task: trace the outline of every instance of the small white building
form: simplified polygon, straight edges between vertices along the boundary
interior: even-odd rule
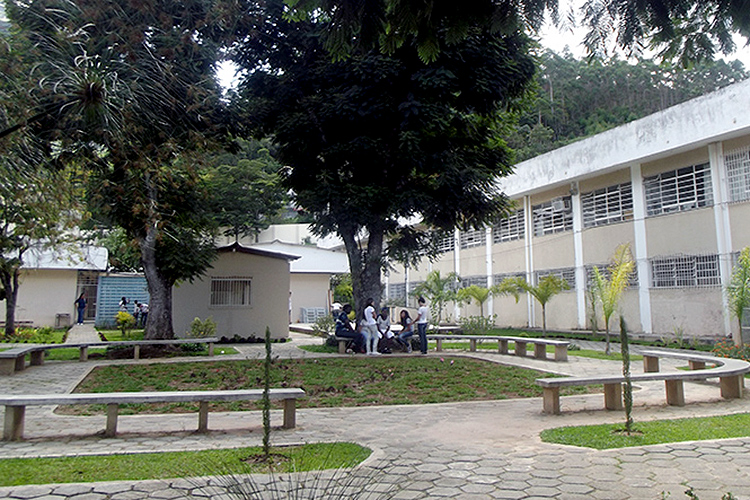
[[[276,339],[288,337],[288,302],[290,286],[290,263],[300,257],[294,255],[248,247],[236,243],[218,249],[218,257],[204,274],[190,282],[183,282],[173,288],[173,323],[176,337],[185,337],[194,318],[205,320],[210,317],[217,323],[217,335],[221,337],[264,338],[266,327],[270,329],[272,338]]]

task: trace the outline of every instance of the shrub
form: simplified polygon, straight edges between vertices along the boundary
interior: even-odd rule
[[[123,311],[119,311],[115,316],[115,320],[118,328],[121,330],[123,338],[127,338],[130,332],[136,325],[136,321],[133,315],[127,312]]]
[[[187,353],[199,353],[204,351],[207,349],[207,345],[202,343],[187,343],[185,344],[180,344],[180,350]]]
[[[188,338],[207,338],[216,336],[217,330],[217,326],[212,317],[209,317],[204,321],[197,317],[191,322]]]
[[[466,318],[461,318],[459,321],[460,327],[464,334],[471,335],[480,335],[484,334],[495,327],[496,314],[488,317],[476,316],[470,316]]]
[[[312,325],[313,333],[317,336],[324,337],[324,338],[335,334],[335,321],[332,315],[326,315],[317,319],[313,326]]]
[[[750,346],[737,346],[732,339],[724,339],[717,342],[711,352],[719,357],[739,359],[750,361]]]

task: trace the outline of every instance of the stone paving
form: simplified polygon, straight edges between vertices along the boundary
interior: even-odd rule
[[[540,399],[489,401],[424,405],[306,409],[298,410],[298,428],[273,432],[273,444],[347,440],[373,448],[373,456],[355,470],[307,474],[273,480],[265,475],[252,476],[258,488],[272,488],[273,484],[293,482],[307,486],[306,492],[322,488],[334,498],[367,498],[420,499],[425,498],[500,499],[680,499],[691,486],[701,500],[718,500],[729,491],[738,499],[750,499],[750,438],[717,440],[600,451],[541,443],[538,432],[549,427],[622,421],[622,413],[603,411],[602,394],[562,397],[562,416],[542,415]],[[27,409],[26,441],[0,444],[0,458],[81,455],[218,448],[257,445],[263,440],[259,412],[211,413],[208,427],[215,429],[205,435],[195,434],[197,415],[139,415],[119,417],[119,437],[107,440],[93,435],[104,427],[104,416],[80,417],[54,415],[51,407]],[[0,488],[0,498],[36,499],[117,500],[229,497],[220,477],[195,479],[26,486]],[[643,384],[635,396],[635,421],[745,412],[750,408],[750,398],[721,401],[717,383],[685,383],[686,407],[677,408],[665,406],[663,383]],[[50,362],[1,379],[5,393],[40,393],[69,391],[97,364],[135,362],[123,360],[96,362]],[[571,356],[567,364],[481,352],[472,356],[561,373],[617,373],[620,363]],[[274,353],[281,357],[316,357],[296,347],[320,340],[293,333],[292,342],[274,345]],[[262,345],[241,345],[235,358],[262,358]],[[283,498],[268,489],[255,498]],[[272,424],[281,423],[281,413],[272,413]],[[575,341],[590,348],[599,346]]]

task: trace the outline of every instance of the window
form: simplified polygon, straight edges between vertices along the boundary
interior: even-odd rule
[[[497,285],[501,283],[506,279],[511,278],[520,278],[526,281],[526,273],[521,272],[517,273],[505,273],[497,274],[493,275],[493,284]]]
[[[646,200],[647,215],[652,216],[689,210],[711,205],[713,201],[712,197],[709,165],[706,163],[659,174],[655,176],[644,178],[644,185]]]
[[[576,285],[575,272],[574,266],[569,268],[551,269],[539,271],[536,272],[536,284],[538,284],[541,279],[547,276],[552,275],[558,276],[568,283],[570,290],[574,290]]]
[[[239,307],[251,305],[251,279],[242,277],[211,277],[211,290],[210,305],[217,307]]]
[[[448,234],[440,239],[437,245],[437,253],[445,253],[450,252],[454,250],[454,243],[455,243],[453,234]]]
[[[406,283],[389,283],[388,290],[388,295],[389,299],[400,300],[406,297]]]
[[[465,277],[461,279],[461,288],[465,288],[470,286],[475,285],[479,287],[486,288],[487,286],[487,276],[471,276],[469,277]]]
[[[632,187],[630,182],[621,184],[597,190],[587,193],[581,195],[583,218],[583,226],[586,228],[621,222],[633,219],[633,206]]]
[[[460,231],[460,245],[461,249],[463,249],[480,246],[484,246],[486,242],[486,231],[483,229],[473,229],[465,231]]]
[[[520,209],[507,217],[499,219],[495,224],[492,231],[493,243],[497,244],[503,242],[516,240],[524,238],[524,209]]]
[[[573,224],[573,219],[571,197],[569,196],[555,199],[548,202],[533,206],[533,218],[534,236],[540,236],[557,233],[568,230],[572,230]]]
[[[743,149],[732,151],[726,154],[724,158],[725,165],[729,187],[729,199],[734,202],[741,201],[745,201],[750,199],[750,148],[743,148]]]
[[[702,287],[716,286],[720,284],[719,260],[717,255],[705,255],[701,256],[675,256],[651,259],[652,287],[657,288]]]
[[[587,289],[591,289],[593,287],[594,277],[594,267],[597,267],[602,275],[607,279],[609,279],[611,275],[609,269],[609,264],[600,264],[598,265],[592,264],[585,266],[586,276],[586,285]],[[638,275],[635,268],[631,274],[630,274],[627,287],[638,287],[639,282],[638,279]]]

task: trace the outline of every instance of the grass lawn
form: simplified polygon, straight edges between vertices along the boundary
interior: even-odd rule
[[[75,361],[79,360],[80,352],[79,348],[73,347],[69,348],[61,348],[46,350],[45,357],[46,360],[62,361]],[[184,357],[207,356],[208,354],[207,348],[199,352],[187,351],[180,351],[170,354],[166,357]],[[92,348],[88,350],[89,358],[94,359],[106,357],[107,348]],[[238,354],[234,348],[229,347],[215,348],[214,355],[223,355]]]
[[[251,463],[242,460],[256,456],[262,451],[262,447],[244,448],[200,451],[65,457],[59,458],[28,458],[0,460],[0,486],[79,482],[110,481],[128,481],[203,476],[209,474],[242,474],[268,472],[268,466],[263,463]],[[292,447],[272,448],[272,453],[282,459],[273,468],[275,473],[307,471],[351,467],[360,463],[370,455],[371,450],[353,443],[321,443]]]
[[[536,371],[465,358],[413,357],[350,357],[342,358],[277,360],[273,365],[271,387],[302,387],[308,395],[297,402],[298,408],[432,403],[535,397],[540,397],[543,390],[533,382],[537,378],[551,376]],[[159,391],[188,390],[225,390],[262,387],[263,363],[257,360],[233,360],[219,362],[106,366],[98,367],[76,388],[76,392]],[[121,413],[197,412],[196,403],[170,403],[147,405],[121,405]],[[106,405],[76,406],[63,406],[57,411],[68,414],[92,414],[106,411]],[[255,402],[212,403],[212,411],[233,411],[259,408]],[[588,393],[590,388],[575,387],[565,394]]]
[[[652,421],[648,422],[636,422],[633,427],[637,432],[629,436],[621,432],[624,424],[609,424],[558,428],[545,430],[541,434],[542,441],[547,442],[599,449],[617,448],[686,441],[746,437],[750,436],[750,414],[743,413],[723,416]]]

